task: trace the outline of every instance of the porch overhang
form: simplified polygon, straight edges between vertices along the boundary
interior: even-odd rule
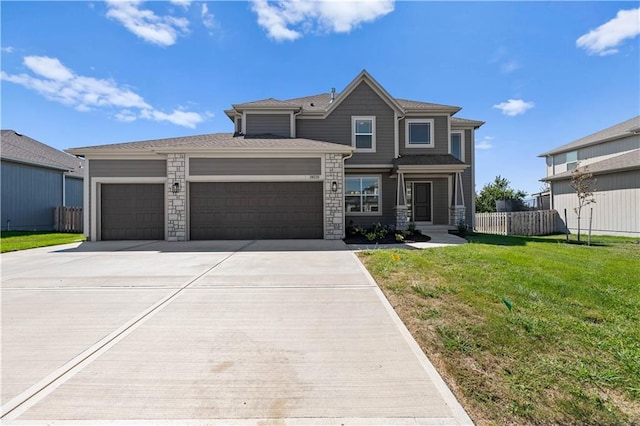
[[[460,173],[471,166],[466,164],[450,154],[434,154],[426,155],[408,155],[399,157],[393,160],[393,174],[414,174],[437,173],[447,174],[456,173]]]

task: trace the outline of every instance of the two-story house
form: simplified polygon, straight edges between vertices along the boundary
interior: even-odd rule
[[[640,237],[640,115],[633,118],[539,155],[546,159],[546,177],[541,180],[549,183],[551,198],[551,208],[557,210],[564,221],[564,210],[568,213],[566,227],[571,231],[577,231],[577,217],[573,210],[578,204],[576,192],[570,185],[573,169],[591,172],[596,181],[594,196],[596,203],[589,205],[589,209],[593,208],[592,223],[593,234],[633,236]],[[589,218],[590,213],[583,211],[583,218]],[[583,220],[581,225],[584,230],[587,226],[587,221]]]
[[[404,229],[411,221],[422,227],[473,225],[474,151],[474,132],[483,122],[453,117],[461,108],[394,98],[364,70],[343,91],[285,100],[269,99],[232,105],[225,113],[234,124],[234,132],[69,149],[69,153],[86,157],[85,202],[86,234],[93,240],[118,239],[166,239],[174,241],[202,239],[342,238],[350,222],[366,226],[379,222]]]

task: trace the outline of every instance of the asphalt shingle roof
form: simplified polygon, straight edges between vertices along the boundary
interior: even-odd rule
[[[393,160],[394,166],[405,165],[462,165],[466,164],[450,154],[424,154],[420,155],[404,155]]]
[[[112,144],[74,148],[68,151],[83,155],[91,152],[110,151],[151,151],[169,148],[215,149],[238,148],[254,149],[271,148],[275,149],[306,150],[318,149],[325,150],[336,150],[341,151],[351,149],[347,146],[326,142],[301,138],[284,138],[273,135],[239,136],[235,136],[231,133],[217,133],[191,136]]]
[[[282,107],[296,109],[294,108],[299,108],[299,104],[283,101],[273,98],[266,99],[238,104],[232,105],[236,108],[244,109],[254,107]]]
[[[586,146],[593,145],[605,140],[609,140],[621,137],[630,136],[640,131],[640,115],[605,129],[559,147],[538,155],[541,157],[571,151]]]
[[[0,147],[0,156],[4,159],[17,161],[30,164],[67,170],[71,176],[83,177],[83,172],[82,167],[84,160],[56,149],[29,137],[18,133],[13,130],[1,130]]]
[[[625,170],[640,169],[640,149],[637,149],[597,162],[578,168],[583,170],[586,166],[588,172],[595,174],[603,174],[612,172]],[[572,174],[570,170],[544,179],[542,180],[562,180],[570,178]]]

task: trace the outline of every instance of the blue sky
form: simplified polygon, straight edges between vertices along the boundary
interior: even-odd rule
[[[540,190],[545,165],[540,153],[640,114],[640,4],[636,2],[479,2],[357,1],[347,2],[299,1],[294,3],[259,0],[217,2],[180,1],[148,2],[1,2],[1,107],[1,127],[25,134],[58,149],[139,140],[232,131],[232,124],[222,112],[232,104],[272,97],[285,99],[327,92],[334,86],[339,92],[364,68],[395,97],[464,107],[458,116],[487,122],[476,134],[476,190],[499,174],[509,179],[514,187],[531,193]]]

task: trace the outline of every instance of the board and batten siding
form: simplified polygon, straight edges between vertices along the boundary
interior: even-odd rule
[[[167,175],[166,160],[90,160],[89,173],[91,178],[96,177],[164,177]]]
[[[345,165],[356,164],[390,164],[395,155],[394,120],[394,112],[384,100],[378,96],[366,82],[362,82],[352,91],[348,97],[341,102],[331,114],[324,119],[296,119],[296,137],[305,138],[352,146],[352,116],[376,116],[375,136],[376,140],[376,152],[370,153],[355,152],[352,158],[346,160]]]
[[[414,147],[406,148],[406,119],[399,120],[399,151],[400,155],[436,154],[449,154],[449,136],[448,117],[444,116],[426,116],[412,117],[408,118],[409,120],[420,119],[434,119],[434,148]]]
[[[271,175],[321,175],[321,158],[190,158],[189,163],[189,174],[193,176],[208,176]]]
[[[590,209],[593,208],[592,234],[640,237],[640,170],[628,171],[596,176],[597,180],[597,189],[594,195],[596,202],[583,208],[581,222],[582,232],[588,232]],[[553,206],[564,223],[564,210],[567,209],[567,226],[570,232],[577,232],[577,217],[573,210],[577,205],[577,197],[575,191],[569,187],[569,180],[552,182]]]
[[[20,230],[54,230],[54,214],[55,208],[62,205],[63,179],[63,172],[61,171],[12,162],[3,160],[1,164],[1,229]]]
[[[291,137],[291,114],[254,114],[248,113],[246,116],[246,135],[254,135],[271,134],[283,137]]]

